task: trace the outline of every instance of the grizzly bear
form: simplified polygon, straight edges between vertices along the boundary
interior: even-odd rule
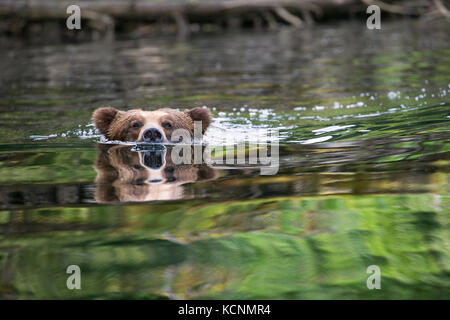
[[[164,108],[153,111],[144,111],[140,109],[135,109],[127,111],[121,111],[111,107],[104,107],[94,111],[92,119],[100,133],[104,135],[107,139],[112,140],[151,143],[180,142],[180,139],[176,141],[172,141],[172,134],[178,129],[185,129],[192,138],[194,135],[194,121],[199,121],[201,124],[201,133],[204,134],[212,120],[211,114],[208,109],[197,107],[183,112],[174,109]]]
[[[95,198],[98,203],[131,202],[162,200],[170,200],[192,198],[195,194],[186,194],[183,184],[192,182],[212,180],[217,177],[216,170],[205,164],[187,164],[177,165],[173,163],[171,155],[173,146],[158,146],[161,148],[147,149],[137,151],[131,146],[104,144],[98,144],[99,154],[95,165],[95,169],[97,173]]]

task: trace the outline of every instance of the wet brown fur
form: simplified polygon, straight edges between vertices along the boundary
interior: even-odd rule
[[[153,111],[146,111],[139,109],[135,109],[127,111],[120,111],[111,107],[95,109],[92,119],[99,131],[107,138],[111,140],[128,141],[142,141],[142,134],[144,130],[150,127],[158,128],[164,135],[166,141],[170,141],[172,133],[177,129],[187,129],[192,138],[194,131],[194,121],[201,121],[202,125],[202,133],[204,133],[209,126],[212,120],[211,112],[207,109],[198,107],[182,112],[174,109],[164,108]],[[143,124],[139,129],[133,128],[135,121]],[[167,121],[172,125],[170,129],[162,127]]]

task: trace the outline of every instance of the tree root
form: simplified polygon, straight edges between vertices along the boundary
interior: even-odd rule
[[[444,16],[448,18],[450,18],[450,13],[449,11],[444,5],[441,1],[442,0],[434,0],[435,7],[437,8],[438,12],[439,12]]]
[[[277,15],[286,22],[291,25],[295,27],[299,27],[303,24],[302,20],[298,17],[290,13],[289,11],[282,7],[276,7],[274,10]]]

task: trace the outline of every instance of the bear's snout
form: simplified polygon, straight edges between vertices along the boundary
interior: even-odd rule
[[[156,143],[160,143],[163,142],[163,134],[159,129],[155,128],[147,128],[149,129],[145,129],[142,135],[142,138],[144,142]]]

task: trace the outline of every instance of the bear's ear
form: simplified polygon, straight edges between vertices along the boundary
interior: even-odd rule
[[[186,110],[185,112],[191,117],[193,121],[201,121],[202,125],[202,133],[205,133],[206,130],[209,126],[212,120],[212,116],[209,110],[205,108],[197,107],[190,110]]]
[[[119,110],[116,109],[111,107],[105,107],[103,108],[99,108],[94,111],[93,115],[92,120],[97,128],[100,132],[102,134],[106,137],[108,138],[108,131],[111,124],[115,118],[119,111]]]

